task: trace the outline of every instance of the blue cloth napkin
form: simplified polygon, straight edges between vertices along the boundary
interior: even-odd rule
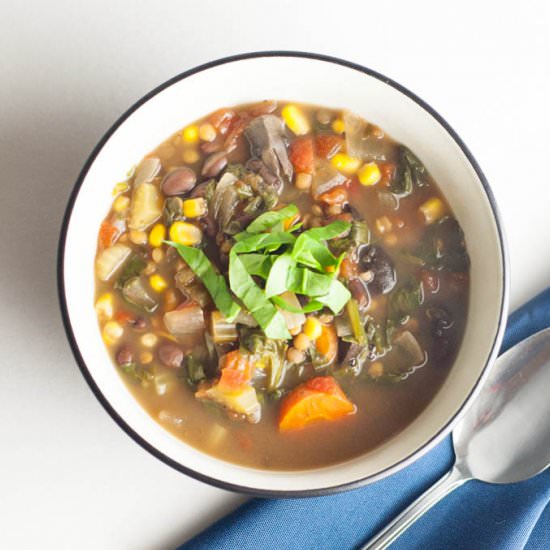
[[[298,499],[253,499],[182,546],[178,550],[215,549],[219,550],[302,549],[352,549],[358,547],[376,533],[450,468],[454,458],[450,436],[427,455],[393,476],[365,487],[332,496]],[[511,485],[493,485],[472,481],[454,491],[422,517],[392,546],[392,550],[411,549],[461,549],[506,550],[511,549],[550,550],[550,469],[529,480]],[[503,352],[530,335],[550,325],[550,288],[533,299],[510,316],[502,348]]]

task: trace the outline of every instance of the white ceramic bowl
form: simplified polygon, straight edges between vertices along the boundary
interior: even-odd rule
[[[449,125],[432,109],[409,91],[389,79],[366,68],[325,56],[288,52],[265,52],[243,55],[216,61],[181,74],[152,91],[127,111],[104,136],[85,165],[69,200],[60,241],[58,275],[60,301],[67,334],[77,361],[90,387],[108,412],[127,434],[164,462],[187,474],[220,487],[261,495],[280,496],[316,495],[358,486],[387,476],[415,460],[447,435],[477,393],[497,353],[503,332],[507,307],[508,272],[505,244],[493,197],[479,167],[469,151]],[[265,471],[236,465],[206,455],[173,436],[147,414],[127,390],[111,362],[99,333],[94,307],[94,259],[98,227],[111,205],[113,184],[124,178],[127,170],[164,139],[187,123],[223,106],[252,102],[266,98],[283,99],[352,110],[386,130],[392,137],[410,147],[423,161],[442,189],[464,230],[471,261],[471,288],[468,320],[463,342],[452,370],[438,394],[418,418],[403,431],[370,453],[349,461],[320,469],[290,472]]]

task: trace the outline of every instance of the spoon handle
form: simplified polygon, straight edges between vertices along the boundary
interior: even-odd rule
[[[441,478],[425,492],[383,529],[363,546],[362,545],[361,550],[384,550],[398,538],[409,527],[427,511],[444,497],[455,489],[460,486],[471,478],[464,475],[455,465],[452,469]]]

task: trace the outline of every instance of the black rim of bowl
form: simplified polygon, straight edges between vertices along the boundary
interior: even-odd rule
[[[71,192],[62,223],[58,249],[57,268],[58,294],[64,327],[75,359],[85,379],[96,397],[108,413],[124,432],[151,454],[173,468],[191,477],[223,489],[255,496],[282,498],[320,496],[357,488],[382,479],[402,469],[429,451],[449,433],[478,392],[496,358],[504,332],[508,300],[508,254],[500,217],[494,196],[480,167],[471,152],[452,128],[433,108],[406,88],[389,78],[364,66],[338,58],[314,53],[291,51],[261,51],[230,56],[201,65],[175,76],[148,93],[126,110],[103,136],[88,158]],[[452,418],[421,447],[397,463],[375,474],[342,484],[325,488],[292,491],[260,489],[226,482],[198,472],[174,460],[152,445],[131,428],[104,396],[87,367],[78,347],[70,321],[65,293],[64,276],[64,259],[66,239],[70,220],[75,202],[85,177],[100,151],[119,126],[134,112],[153,97],[173,84],[195,74],[223,64],[263,57],[283,57],[311,59],[335,64],[356,70],[379,80],[407,96],[432,116],[455,141],[475,171],[482,185],[492,210],[499,238],[502,266],[502,292],[497,330],[486,362],[477,381],[462,405]],[[270,472],[266,470],[264,475],[268,476]]]

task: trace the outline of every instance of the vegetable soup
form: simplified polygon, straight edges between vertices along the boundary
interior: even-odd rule
[[[462,230],[433,178],[412,151],[393,140],[380,128],[350,112],[294,103],[268,101],[218,110],[174,134],[143,159],[124,182],[115,185],[112,207],[99,230],[96,264],[96,310],[104,341],[129,390],[154,419],[177,437],[205,452],[237,464],[266,469],[307,469],[336,463],[370,451],[411,423],[434,397],[451,368],[463,335],[469,294],[469,261]]]

